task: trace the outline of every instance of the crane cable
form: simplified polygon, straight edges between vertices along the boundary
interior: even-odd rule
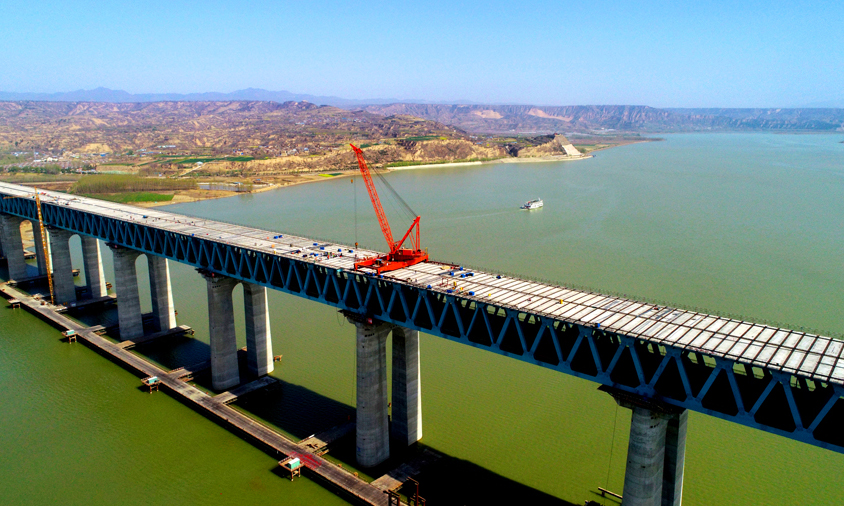
[[[373,171],[389,192],[389,195],[393,197],[400,206],[399,209],[405,212],[405,214],[409,216],[411,220],[415,219],[418,214],[415,212],[392,186],[377,168],[373,167]]]

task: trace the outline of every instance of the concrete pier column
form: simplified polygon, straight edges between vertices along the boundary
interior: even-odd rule
[[[683,410],[680,414],[668,415],[665,450],[665,460],[662,491],[662,506],[682,506],[682,496],[685,458],[685,446],[688,417],[688,411]]]
[[[234,279],[228,277],[209,274],[203,274],[207,282],[211,358],[212,388],[219,391],[225,390],[237,385],[240,381],[238,368],[237,349],[232,296],[232,292],[237,283]]]
[[[162,331],[173,329],[176,325],[176,320],[170,278],[169,265],[166,258],[156,256],[149,254],[147,256],[148,260],[151,300],[155,326],[157,330]]]
[[[5,257],[2,238],[4,228],[3,227],[3,222],[1,218],[0,220],[0,257]]]
[[[258,376],[265,376],[274,370],[271,334],[267,300],[267,289],[261,286],[244,282],[243,285],[248,367],[250,372]]]
[[[362,467],[370,467],[381,463],[389,457],[389,434],[387,388],[386,341],[391,325],[379,322],[372,324],[353,322],[356,328],[357,385],[356,428],[356,460]]]
[[[623,490],[623,506],[660,506],[662,502],[662,494],[665,458],[665,448],[667,421],[662,414],[639,406],[633,406],[625,478]]]
[[[38,271],[38,275],[47,275],[47,268],[43,244],[40,224],[38,220],[31,220],[34,240],[34,251],[36,256]]]
[[[392,332],[392,413],[391,436],[395,441],[404,446],[409,446],[421,439],[422,435],[421,383],[420,370],[419,339],[418,331],[396,326]]]
[[[101,250],[99,242],[96,238],[87,236],[81,236],[83,260],[85,271],[86,281],[86,285],[89,296],[93,298],[99,298],[107,295],[107,289],[102,261]]]
[[[0,235],[0,241],[7,260],[9,276],[12,279],[21,279],[26,277],[26,265],[24,257],[23,246],[20,229],[20,225],[23,220],[19,217],[3,214],[0,218],[0,223],[2,223],[2,235]]]
[[[115,291],[117,296],[118,316],[120,336],[123,340],[139,337],[144,335],[143,325],[138,287],[136,268],[135,264],[140,252],[118,246],[109,245],[113,253],[115,277]]]
[[[62,229],[52,228],[49,233],[51,261],[53,272],[53,280],[55,300],[56,304],[62,304],[76,301],[76,292],[74,280],[69,241],[73,233]]]

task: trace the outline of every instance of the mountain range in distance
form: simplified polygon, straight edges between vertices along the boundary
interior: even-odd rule
[[[272,91],[255,88],[248,88],[227,93],[217,92],[191,93],[185,94],[167,93],[134,94],[124,91],[100,87],[95,89],[52,93],[21,93],[0,91],[0,101],[35,101],[131,103],[177,101],[270,101],[274,102],[305,101],[318,105],[327,105],[344,108],[365,105],[401,103],[438,103],[443,104],[452,102],[434,102],[422,100],[374,99],[357,100],[331,96],[322,96],[294,93],[287,91]],[[473,102],[459,101],[459,103],[475,104]]]
[[[262,102],[303,102],[346,109],[361,110],[383,116],[412,116],[460,128],[471,133],[541,133],[613,130],[647,132],[732,131],[791,131],[836,132],[844,131],[844,108],[660,108],[630,105],[557,106],[511,105],[489,105],[466,102],[455,103],[414,100],[374,99],[359,100],[250,88],[229,93],[153,94],[136,94],[101,87],[97,89],[58,93],[22,93],[0,92],[0,102],[63,102],[96,103],[227,102],[239,101]]]

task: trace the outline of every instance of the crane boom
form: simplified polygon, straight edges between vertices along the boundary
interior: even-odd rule
[[[376,190],[368,167],[365,161],[362,150],[355,146],[350,144],[355,154],[359,168],[364,180],[381,229],[384,236],[392,253],[395,246],[390,226],[387,219]]]
[[[45,265],[49,287],[51,300],[51,304],[55,305],[54,285],[53,280],[51,262],[47,242],[47,233],[45,229],[42,213],[40,197],[37,188],[35,188],[35,196],[38,220],[38,225],[40,229],[41,243],[43,250],[43,257],[45,261]],[[33,248],[37,248],[36,244]]]
[[[428,260],[428,252],[421,250],[420,237],[420,216],[416,217],[409,228],[399,242],[394,241],[390,226],[374,185],[372,178],[361,149],[350,144],[355,155],[381,229],[389,248],[389,253],[382,256],[364,259],[354,264],[355,268],[364,267],[372,268],[379,274],[417,264]],[[411,240],[412,248],[401,248],[409,236]],[[415,235],[411,234],[415,227]]]

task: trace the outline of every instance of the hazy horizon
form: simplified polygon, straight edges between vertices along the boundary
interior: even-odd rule
[[[338,96],[323,96],[306,93],[292,92],[288,90],[267,90],[259,88],[247,88],[229,91],[172,92],[154,93],[131,93],[124,90],[116,90],[100,86],[96,88],[49,92],[11,92],[0,89],[0,101],[32,100],[41,101],[70,101],[114,103],[141,103],[159,101],[173,101],[177,100],[194,101],[206,100],[211,101],[227,100],[234,101],[282,101],[293,100],[315,101],[319,105],[333,105],[338,102],[337,107],[363,105],[383,105],[395,103],[442,105],[518,106],[557,107],[604,107],[623,106],[638,107],[642,106],[663,109],[803,109],[844,109],[844,100],[840,103],[833,101],[793,106],[747,107],[725,107],[721,106],[693,107],[680,106],[676,107],[656,107],[649,104],[593,103],[576,104],[572,103],[548,104],[520,102],[500,103],[482,103],[468,100],[436,101],[421,99],[402,99],[379,97],[362,98]],[[135,99],[129,100],[102,99],[96,98],[72,98],[76,95],[91,95],[99,92],[109,94],[124,94]],[[268,94],[291,95],[277,100],[271,98],[257,98],[247,97],[239,98],[243,92],[260,92]],[[35,98],[16,98],[11,95],[37,96]]]

